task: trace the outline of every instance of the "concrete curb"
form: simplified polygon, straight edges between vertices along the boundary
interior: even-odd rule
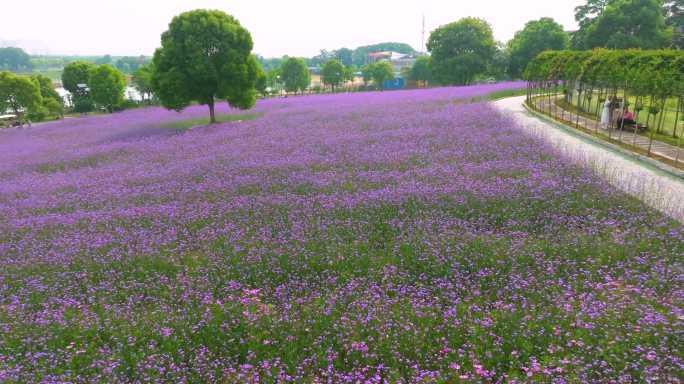
[[[552,118],[529,107],[526,102],[523,102],[523,106],[526,111],[532,115],[570,134],[592,142],[607,149],[618,153],[626,157],[642,163],[647,166],[668,174],[677,179],[684,180],[684,171],[678,169],[651,158],[626,149],[614,144],[593,136],[562,123]]]

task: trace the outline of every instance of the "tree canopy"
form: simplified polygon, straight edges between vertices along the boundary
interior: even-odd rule
[[[96,65],[92,63],[84,61],[75,61],[65,66],[62,75],[62,86],[74,96],[81,94],[86,91],[78,84],[84,85],[88,83],[90,71]]]
[[[5,48],[0,48],[0,70],[4,70],[18,72],[30,71],[32,68],[32,64],[29,55],[20,48],[12,47],[7,47]]]
[[[260,68],[257,76],[256,85],[256,89],[262,96],[266,96],[268,92],[268,80],[269,80],[267,72],[264,71],[263,68]]]
[[[673,29],[673,46],[684,50],[684,0],[668,0],[665,2],[666,18],[666,22],[669,27]]]
[[[153,90],[152,83],[152,76],[154,71],[150,64],[144,65],[139,68],[133,73],[132,82],[133,86],[140,94],[143,100],[151,100]]]
[[[327,62],[324,66],[322,70],[322,79],[323,83],[332,87],[333,92],[335,91],[335,87],[339,86],[345,79],[346,75],[345,71],[345,67],[340,61],[336,60],[332,60]]]
[[[310,84],[311,76],[308,68],[304,60],[300,58],[289,58],[283,62],[280,72],[282,82],[283,80],[286,92],[293,92],[304,91]]]
[[[580,82],[586,85],[615,88],[621,88],[629,90],[631,94],[640,95],[679,96],[684,95],[684,53],[677,50],[616,50],[599,49],[591,51],[547,51],[541,54],[531,61],[525,72],[525,79],[534,82],[545,82],[561,80],[571,82]]]
[[[422,56],[418,58],[412,67],[410,73],[410,79],[416,81],[431,82],[433,78],[431,64],[431,58],[428,56]]]
[[[202,105],[209,105],[211,123],[215,122],[215,99],[225,99],[232,107],[247,109],[252,107],[256,100],[256,82],[259,68],[256,58],[251,54],[253,43],[250,33],[234,18],[221,11],[211,10],[194,10],[175,17],[171,22],[167,31],[162,34],[162,46],[154,53],[152,83],[155,94],[166,108],[180,111],[195,101]]]
[[[372,72],[373,68],[372,64],[368,64],[368,65],[363,66],[361,70],[362,75],[362,79],[364,83],[364,86],[368,86],[368,84],[373,78],[373,74]]]
[[[377,87],[382,90],[384,87],[384,83],[386,80],[390,80],[394,78],[394,68],[389,62],[385,61],[380,61],[371,65],[371,75],[374,82]]]
[[[437,81],[444,84],[468,84],[478,75],[486,71],[497,49],[491,28],[487,22],[483,20],[469,17],[453,23],[439,27],[431,33],[427,45],[429,53],[431,51],[433,73]]]
[[[21,122],[26,113],[30,113],[40,108],[42,103],[42,99],[39,84],[35,81],[28,77],[19,75],[9,72],[0,72],[0,111],[12,110],[18,117]]]
[[[573,34],[573,48],[582,50],[601,47],[615,49],[637,48],[648,49],[657,49],[669,46],[672,41],[672,29],[666,25],[666,9],[662,0],[588,0],[586,4],[576,8],[576,13],[575,17],[580,27],[578,31]]]
[[[114,66],[119,70],[124,73],[131,74],[135,72],[140,68],[150,63],[150,58],[145,56],[140,56],[136,57],[132,56],[125,56],[120,58],[115,62]],[[111,64],[111,59],[110,62],[100,63],[103,64]]]
[[[309,65],[314,66],[320,66],[333,59],[338,59],[344,66],[354,66],[361,67],[368,64],[368,53],[387,51],[393,51],[404,54],[414,54],[417,52],[409,45],[404,43],[390,42],[385,42],[376,44],[359,47],[355,49],[342,48],[330,51],[323,49],[318,55],[306,60]]]
[[[127,83],[126,78],[123,73],[112,66],[107,64],[103,64],[90,69],[88,84],[89,86],[93,101],[106,109],[111,113],[119,106],[123,103],[125,90]]]
[[[510,56],[509,67],[509,74],[513,77],[520,77],[528,63],[540,53],[547,50],[563,50],[568,48],[569,44],[569,36],[564,30],[562,26],[550,18],[542,18],[538,20],[528,22],[522,30],[517,32],[514,37],[508,44]]]
[[[43,120],[50,115],[57,117],[62,117],[64,110],[64,101],[54,88],[53,84],[51,79],[41,74],[35,74],[30,77],[39,87],[42,100],[40,108],[35,108],[31,111],[30,116],[31,120],[36,121]]]

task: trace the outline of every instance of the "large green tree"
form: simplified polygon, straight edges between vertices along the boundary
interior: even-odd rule
[[[322,78],[323,83],[332,87],[332,91],[335,92],[335,88],[343,82],[347,76],[345,72],[345,67],[340,61],[336,60],[329,60],[324,66],[321,72]]]
[[[256,89],[262,97],[266,97],[268,94],[268,86],[269,78],[267,72],[264,71],[261,67],[257,76],[256,87]]]
[[[123,103],[125,90],[127,83],[125,75],[111,65],[106,64],[94,67],[90,70],[88,83],[93,101],[100,106],[104,108],[111,113],[119,106]]]
[[[437,81],[444,84],[468,84],[478,75],[485,72],[497,49],[490,25],[484,20],[468,17],[447,25],[441,26],[431,33],[428,41],[427,48],[431,52],[433,73]]]
[[[88,82],[90,71],[96,65],[92,63],[84,61],[74,61],[65,66],[62,73],[62,86],[73,95],[76,95],[84,91],[84,87]]]
[[[364,83],[364,86],[368,86],[368,84],[373,78],[373,66],[372,64],[368,64],[364,66],[363,66],[361,70],[362,75],[362,79]]]
[[[255,57],[251,54],[253,43],[250,33],[234,18],[221,11],[209,10],[194,10],[175,17],[170,24],[168,30],[162,34],[162,47],[156,50],[153,61],[154,71],[152,78],[152,83],[155,94],[166,108],[180,111],[194,101],[209,107],[211,123],[216,122],[215,113],[215,104],[217,99],[225,99],[231,106],[242,109],[252,108],[256,100],[256,82],[259,68]]]
[[[149,64],[151,58],[143,56],[135,57],[130,56],[126,56],[117,60],[115,64],[116,68],[124,73],[131,74],[138,70],[142,66]],[[103,64],[109,64],[108,62]]]
[[[542,18],[538,20],[528,22],[522,30],[517,32],[514,37],[508,44],[510,56],[509,67],[509,74],[513,77],[520,77],[529,62],[540,53],[546,50],[563,50],[568,48],[569,44],[569,35],[564,31],[563,26],[557,23],[551,18]]]
[[[415,81],[419,81],[427,83],[432,82],[433,79],[431,63],[431,58],[428,56],[422,56],[417,58],[415,63],[411,68],[410,75],[410,79]]]
[[[9,72],[0,72],[0,111],[11,110],[18,118],[20,124],[23,124],[25,116],[41,108],[42,100],[39,83],[28,77],[19,75]]]
[[[335,55],[336,57],[344,66],[349,67],[353,65],[354,65],[353,58],[353,51],[350,49],[346,48],[342,48],[340,49],[335,51]]]
[[[153,90],[152,83],[153,68],[149,63],[148,65],[144,65],[134,72],[132,79],[133,86],[140,94],[143,101],[151,102]]]
[[[665,2],[666,20],[667,25],[673,29],[673,46],[684,50],[684,0],[669,0]]]
[[[20,48],[12,47],[7,47],[5,48],[0,48],[0,70],[5,70],[17,72],[31,71],[32,67],[30,56]]]
[[[39,121],[44,119],[50,115],[54,117],[62,117],[64,112],[64,106],[62,97],[57,92],[54,87],[52,80],[44,75],[39,74],[35,74],[30,77],[39,87],[42,100],[40,108],[35,108],[29,115],[30,119],[34,121]]]
[[[304,91],[310,84],[311,78],[309,70],[304,60],[300,58],[288,58],[283,63],[280,72],[281,79],[284,83],[286,92],[293,92]]]
[[[89,79],[90,70],[95,67],[95,64],[84,61],[75,61],[65,65],[62,75],[62,85],[71,95],[71,100],[74,111],[79,112],[88,112],[93,110],[94,106],[87,84]]]
[[[385,61],[380,61],[372,64],[371,71],[372,77],[375,84],[380,90],[384,90],[384,81],[393,79],[395,75],[394,71],[394,67],[389,62]]]
[[[657,49],[669,46],[672,41],[672,28],[666,24],[666,15],[667,11],[662,0],[588,0],[586,4],[576,8],[576,18],[580,27],[578,31],[573,34],[572,42],[575,49],[591,49],[600,47],[615,49],[637,48],[648,49]]]

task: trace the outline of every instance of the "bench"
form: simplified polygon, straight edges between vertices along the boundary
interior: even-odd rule
[[[618,123],[617,128],[619,131],[621,128],[625,131],[632,131],[632,132],[636,131],[640,133],[644,133],[642,132],[648,131],[648,126],[641,124],[625,124],[621,127]]]

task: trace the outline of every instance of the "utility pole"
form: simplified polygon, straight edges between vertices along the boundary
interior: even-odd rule
[[[426,33],[425,24],[425,16],[423,13],[422,18],[422,30],[421,43],[420,52],[423,53],[425,52],[425,31]]]

